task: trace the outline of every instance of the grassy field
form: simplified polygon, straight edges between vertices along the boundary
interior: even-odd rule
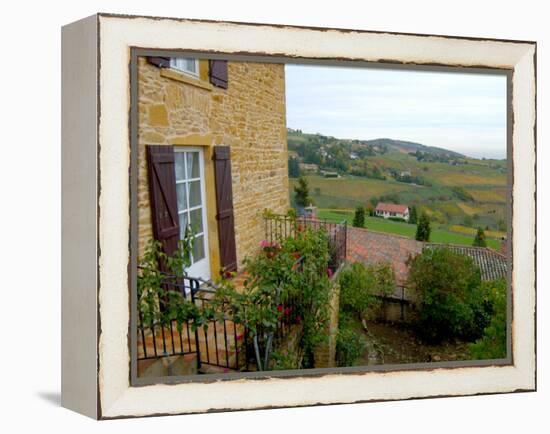
[[[414,238],[416,233],[416,225],[400,222],[393,221],[375,217],[365,217],[365,224],[366,228],[375,231],[405,236],[409,238]],[[431,242],[467,245],[472,245],[474,239],[474,235],[463,234],[452,231],[433,225],[430,240]],[[318,214],[319,218],[324,218],[338,220],[346,220],[350,226],[353,220],[353,211],[319,209]],[[487,238],[487,246],[499,251],[500,245],[499,240]]]
[[[403,201],[411,203],[415,201],[424,202],[436,201],[442,196],[452,196],[451,189],[444,187],[430,187],[414,185],[390,180],[382,180],[348,176],[337,178],[327,178],[315,175],[307,176],[310,192],[317,205],[322,208],[348,208],[366,204],[373,197],[378,197],[391,194],[398,194]],[[296,179],[290,178],[290,192],[292,198],[293,186],[297,183]]]
[[[383,198],[393,195],[398,198],[398,203],[417,206],[421,212],[425,210],[435,223],[443,225],[463,225],[470,219],[469,226],[495,230],[499,228],[499,222],[505,220],[506,187],[499,185],[475,185],[465,184],[459,185],[471,195],[473,200],[459,200],[450,185],[436,184],[429,186],[410,184],[396,181],[392,179],[382,180],[351,176],[342,176],[338,178],[327,178],[317,175],[307,175],[310,195],[316,206],[325,209],[353,209],[359,205],[366,206],[372,198],[382,201],[392,201]],[[297,179],[291,177],[289,184],[289,193],[292,200]],[[485,182],[493,182],[490,176]],[[447,164],[447,168],[456,168]],[[501,173],[500,178],[506,179]],[[434,166],[440,163],[430,163]],[[470,176],[467,181],[473,181]]]

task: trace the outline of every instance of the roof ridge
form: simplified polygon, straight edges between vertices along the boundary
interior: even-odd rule
[[[508,257],[504,254],[494,249],[487,246],[485,247],[479,246],[455,244],[453,243],[448,243],[428,242],[424,242],[425,245],[446,246],[456,247],[459,248],[464,249],[468,249],[480,251],[486,251],[490,253],[495,254],[505,259]]]

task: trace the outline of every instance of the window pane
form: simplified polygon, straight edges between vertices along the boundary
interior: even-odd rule
[[[187,174],[188,178],[199,178],[200,176],[199,159],[199,153],[197,152],[190,152],[188,153],[187,154]]]
[[[204,236],[200,235],[202,236],[199,236],[195,237],[193,245],[193,262],[196,262],[204,258],[205,256],[204,240]]]
[[[181,211],[187,209],[186,194],[186,184],[184,183],[183,183],[176,184],[177,199],[177,203],[178,211]]]
[[[189,206],[192,207],[201,205],[201,190],[200,181],[193,181],[188,183],[189,187]]]
[[[175,69],[186,72],[197,73],[196,62],[194,58],[183,58],[177,57],[179,58],[171,58],[170,61],[170,66]]]
[[[187,225],[187,212],[183,212],[185,213],[179,214],[180,238],[180,240],[184,240],[185,238],[186,231]]]
[[[175,170],[176,180],[181,180],[185,179],[185,154],[181,152],[176,152],[175,155]]]
[[[196,72],[196,63],[194,58],[187,58],[185,59],[186,63],[186,67],[188,71],[192,72]]]
[[[190,221],[191,229],[194,234],[201,233],[203,232],[202,212],[202,208],[200,208],[190,212]]]

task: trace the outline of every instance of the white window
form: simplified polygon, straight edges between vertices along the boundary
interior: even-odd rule
[[[192,58],[187,58],[180,57],[176,58],[170,58],[170,68],[193,76],[198,77],[199,75],[199,64],[198,59]]]
[[[191,266],[187,269],[189,276],[210,279],[210,266],[208,254],[208,233],[207,229],[204,176],[204,160],[202,148],[186,147],[175,147],[175,166],[177,201],[180,231],[180,239],[184,239],[189,229],[194,237],[191,259]]]

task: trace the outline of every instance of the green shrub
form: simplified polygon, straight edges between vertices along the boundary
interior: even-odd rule
[[[423,252],[409,261],[410,268],[408,286],[417,293],[418,301],[418,333],[425,341],[437,343],[447,339],[459,338],[471,341],[480,337],[484,329],[488,325],[492,311],[492,304],[485,293],[481,284],[480,271],[469,256],[454,252],[445,247],[424,249]]]
[[[474,343],[469,345],[469,350],[470,356],[474,359],[494,359],[505,358],[507,353],[506,340],[506,316],[507,309],[506,282],[503,278],[497,281],[485,282],[483,286],[490,300],[492,308],[492,315],[489,323],[483,332],[483,336]]]
[[[279,350],[274,350],[271,357],[272,363],[272,370],[285,370],[300,369],[302,361],[302,355],[297,351],[288,351],[284,352]]]
[[[473,246],[482,247],[486,247],[487,245],[486,238],[484,230],[480,227],[477,231],[476,235],[473,242]]]
[[[339,328],[337,333],[336,350],[336,363],[338,367],[353,366],[363,354],[366,348],[366,338],[361,332],[353,328],[353,323],[344,316],[340,319]]]
[[[409,222],[411,224],[417,224],[418,214],[417,208],[414,204],[410,209]]]
[[[340,291],[340,310],[353,313],[360,318],[365,316],[370,308],[375,307],[380,303],[375,295],[382,295],[390,293],[394,290],[395,284],[395,277],[391,264],[386,263],[371,265],[366,265],[356,262],[341,272],[339,277]]]
[[[295,198],[295,202],[298,206],[303,207],[309,206],[312,202],[310,197],[308,181],[303,175],[298,178],[298,183],[294,186]]]
[[[416,235],[416,241],[429,241],[431,231],[430,220],[429,216],[424,212],[423,212],[420,217],[418,221]]]
[[[365,225],[365,208],[362,206],[358,206],[355,211],[354,217],[353,220],[353,226],[356,227],[363,228]]]

